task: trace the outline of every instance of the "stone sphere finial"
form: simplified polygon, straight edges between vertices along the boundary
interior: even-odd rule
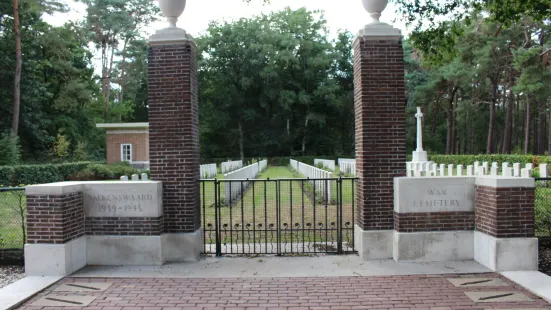
[[[164,17],[166,17],[169,24],[169,28],[177,28],[176,24],[179,18],[183,12],[185,8],[186,4],[186,0],[158,0],[161,11]]]
[[[372,19],[372,24],[379,23],[380,23],[380,18],[382,13],[388,4],[388,0],[362,0],[364,8],[365,8],[370,15]]]

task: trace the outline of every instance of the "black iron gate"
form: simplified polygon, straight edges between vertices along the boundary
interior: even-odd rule
[[[355,253],[354,244],[354,216],[356,183],[358,178],[334,178],[332,179],[291,179],[237,180],[201,180],[202,225],[204,230],[204,245],[203,254],[220,256],[225,255],[256,255],[263,254],[286,255],[315,254],[342,254]]]

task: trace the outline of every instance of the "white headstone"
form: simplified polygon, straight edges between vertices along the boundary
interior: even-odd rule
[[[479,173],[479,169],[480,163],[477,161],[475,161],[474,164],[474,173],[478,175]]]
[[[139,181],[139,175],[137,174],[133,174],[132,177],[132,181]]]
[[[458,165],[457,168],[457,176],[462,176],[463,174],[463,165]]]
[[[468,165],[467,168],[467,176],[473,176],[473,167],[474,169],[473,165]]]
[[[445,176],[445,164],[440,164],[440,176],[443,176],[441,177]]]
[[[129,181],[128,176],[121,176],[120,179],[120,181],[128,181],[128,179]]]
[[[540,173],[540,177],[543,178],[547,178],[548,176],[548,165],[546,164],[540,164],[539,167]]]
[[[454,166],[451,164],[449,165],[448,166],[448,176],[452,176],[454,175],[453,170],[454,170]]]
[[[497,176],[498,174],[498,167],[496,167],[492,166],[491,171],[491,176]]]
[[[516,177],[520,177],[521,175],[521,167],[520,163],[514,163],[513,166],[513,176]]]
[[[499,166],[497,162],[492,162],[492,168],[495,168],[493,167],[498,168]]]
[[[142,173],[141,176],[141,180],[144,181],[148,181],[148,174],[146,173]]]
[[[527,163],[529,164],[526,164],[525,168],[529,169],[533,169],[534,167],[535,166],[531,163]]]

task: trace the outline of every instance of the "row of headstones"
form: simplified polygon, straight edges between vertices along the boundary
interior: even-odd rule
[[[148,181],[149,179],[148,174],[146,173],[142,173],[140,179],[140,175],[136,174],[131,175],[131,176],[130,180],[128,176],[121,176],[120,179],[122,181],[130,181],[128,180],[135,181]]]
[[[235,161],[221,162],[221,171],[223,174],[239,169],[243,168],[243,162],[242,160],[239,160]]]
[[[200,177],[206,179],[212,178],[216,177],[217,173],[217,165],[215,164],[206,164],[204,165],[200,165]]]
[[[348,175],[352,175],[355,176],[356,174],[356,162],[355,160],[353,161],[345,161],[340,163],[339,166],[340,171]]]
[[[225,192],[225,202],[230,205],[237,199],[245,193],[249,186],[250,182],[242,180],[256,179],[261,172],[267,167],[267,160],[263,160],[247,166],[224,175],[224,180],[239,180],[234,182],[224,182]]]
[[[320,159],[314,159],[314,165],[317,166],[321,165],[333,171],[335,171],[335,169],[336,165],[334,160]]]
[[[522,169],[520,163],[515,163],[511,166],[508,162],[502,163],[501,171],[497,162],[493,162],[491,167],[488,162],[476,162],[472,165],[458,165],[456,166],[452,165],[438,164],[431,162],[421,163],[407,162],[407,177],[436,176],[473,176],[484,175],[495,176],[518,177],[531,177],[531,173],[534,167],[531,163],[527,164]],[[548,176],[548,169],[547,164],[540,164],[540,177],[545,178]]]
[[[343,164],[348,163],[354,163],[354,164],[356,163],[356,159],[340,158],[338,158],[337,162],[339,167],[342,167]]]
[[[291,167],[300,173],[307,178],[314,179],[328,179],[332,178],[332,173],[327,171],[304,163],[291,159],[290,158],[290,163]],[[309,182],[311,183],[317,195],[321,195],[324,199],[330,201],[333,196],[332,194],[333,190],[332,182],[325,180],[313,180]]]

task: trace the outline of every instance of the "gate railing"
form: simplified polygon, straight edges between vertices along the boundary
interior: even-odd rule
[[[331,178],[329,179],[287,179],[241,180],[200,180],[201,194],[202,224],[204,231],[204,254],[221,256],[226,254],[243,255],[271,254],[280,255],[321,254],[339,254],[354,253],[354,214],[357,178]],[[336,199],[329,200],[314,189],[319,187],[333,188]],[[240,193],[235,201],[224,196],[226,187],[238,188]]]

